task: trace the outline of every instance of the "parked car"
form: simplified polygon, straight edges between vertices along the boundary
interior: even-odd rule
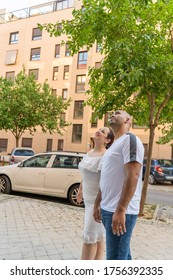
[[[50,196],[57,197],[67,198],[72,205],[78,206],[82,206],[85,204],[81,201],[80,205],[77,201],[77,195],[79,186],[81,181],[81,177],[79,172],[78,165],[82,158],[84,154],[73,153],[65,152],[49,152],[47,153],[43,153],[37,154],[17,164],[0,167],[0,192],[8,194],[12,191],[16,191],[23,192],[32,193]]]
[[[153,185],[156,184],[158,183],[156,182],[169,181],[173,184],[173,160],[167,159],[152,159],[151,162],[150,174],[149,177],[148,182]],[[146,166],[146,162],[147,160],[145,157],[143,167],[143,178],[144,178]]]
[[[9,155],[10,155],[9,162],[10,166],[11,164],[15,164],[22,161],[23,160],[28,158],[29,157],[34,155],[35,153],[33,149],[31,148],[25,148],[21,147],[23,148],[13,148],[13,149]]]

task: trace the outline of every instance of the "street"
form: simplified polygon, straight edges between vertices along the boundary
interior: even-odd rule
[[[164,205],[173,206],[173,185],[170,183],[160,183],[156,185],[148,185],[147,195],[146,202],[149,204],[155,204]],[[55,201],[66,204],[69,204],[67,200],[65,199],[58,198],[45,196],[37,195],[26,193],[14,192],[14,195],[21,196],[31,197],[36,199],[52,201]]]
[[[148,188],[147,193],[147,197],[146,202],[150,204],[155,204],[164,205],[173,206],[173,185],[170,183],[160,183],[156,185],[149,185]]]

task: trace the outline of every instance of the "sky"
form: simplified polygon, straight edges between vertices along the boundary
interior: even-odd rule
[[[51,2],[50,0],[7,0],[3,1],[5,0],[0,0],[0,10],[6,8],[6,12],[15,11],[20,9],[25,8],[32,6],[33,6],[44,3]]]

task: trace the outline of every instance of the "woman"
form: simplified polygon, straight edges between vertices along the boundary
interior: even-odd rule
[[[114,136],[112,130],[106,127],[100,129],[95,133],[94,140],[95,145],[93,149],[86,154],[82,160],[79,165],[79,169],[82,177],[82,182],[80,186],[77,198],[78,202],[81,202],[83,196],[84,199],[85,207],[85,214],[83,236],[83,243],[81,259],[84,260],[99,260],[103,259],[104,251],[104,235],[105,230],[102,224],[95,222],[93,215],[94,202],[98,192],[99,187],[100,173],[100,167],[99,167],[101,159],[107,148],[111,145],[114,140]]]

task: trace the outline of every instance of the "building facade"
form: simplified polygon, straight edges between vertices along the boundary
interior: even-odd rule
[[[65,99],[72,97],[71,105],[63,116],[71,125],[65,128],[64,135],[44,133],[38,128],[37,132],[31,135],[26,131],[22,136],[20,140],[20,146],[27,147],[31,147],[37,152],[61,150],[69,151],[86,152],[93,146],[93,136],[96,130],[106,124],[107,115],[101,120],[90,121],[93,112],[89,106],[83,106],[83,102],[87,99],[85,92],[88,88],[88,71],[89,67],[99,67],[101,62],[102,57],[96,44],[88,51],[84,48],[72,57],[67,44],[61,45],[62,40],[66,41],[66,36],[57,37],[50,37],[46,31],[39,31],[37,24],[52,23],[66,19],[70,20],[72,17],[72,11],[75,7],[80,9],[83,1],[75,0],[59,0],[9,13],[5,13],[5,9],[0,11],[0,34],[1,38],[0,51],[0,76],[13,79],[21,70],[24,64],[28,74],[34,73],[36,80],[41,83],[47,79],[52,88],[53,93],[60,95]],[[9,153],[15,145],[15,139],[11,132],[0,131],[0,149],[3,155]],[[154,144],[153,153],[153,157],[173,158],[173,150],[171,144],[163,145]],[[148,132],[141,128],[134,127],[130,130],[141,138],[146,151],[148,143]],[[159,137],[161,132],[156,130],[155,142]]]

